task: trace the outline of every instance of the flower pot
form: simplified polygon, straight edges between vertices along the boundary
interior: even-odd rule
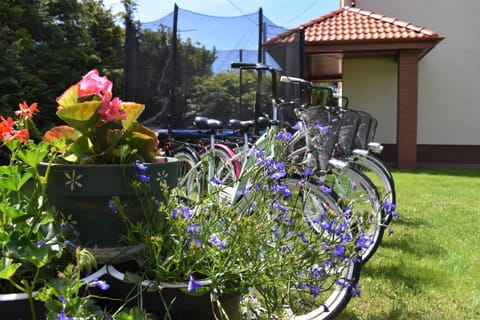
[[[135,305],[143,307],[148,313],[156,315],[160,319],[164,319],[167,312],[171,317],[171,319],[178,319],[187,320],[191,319],[200,320],[221,319],[219,310],[217,305],[211,301],[209,292],[199,295],[190,294],[186,292],[189,283],[163,283],[159,284],[153,281],[148,280],[144,280],[137,284],[130,283],[126,278],[125,273],[118,271],[113,265],[107,265],[106,267],[108,274],[102,277],[110,286],[109,290],[102,292],[90,289],[91,293],[105,296],[109,298],[98,302],[101,306],[103,302],[103,307],[108,310],[115,310],[123,305],[124,299],[128,300],[127,306],[132,307]],[[222,294],[219,299],[220,304],[229,317],[228,319],[233,320],[238,318],[241,293],[229,293],[227,294]],[[199,282],[205,286],[209,286],[212,282],[207,280]]]
[[[145,201],[153,196],[161,200],[162,195],[165,191],[164,182],[169,188],[176,187],[178,179],[178,161],[174,158],[162,158],[158,162],[143,164],[147,168],[145,173],[150,179],[149,183],[141,182],[142,188],[137,190],[132,187],[132,182],[138,179],[138,169],[135,165],[109,164],[90,164],[86,165],[70,164],[52,164],[47,182],[47,194],[49,202],[73,221],[76,229],[79,233],[80,245],[93,253],[99,263],[117,262],[127,260],[135,252],[135,248],[123,246],[120,241],[121,235],[126,233],[127,229],[119,214],[109,204],[113,196],[118,196],[123,204],[127,204],[125,212],[127,217],[132,221],[138,221],[152,215],[154,208],[145,206]],[[41,163],[39,169],[44,173],[48,164]]]
[[[0,313],[2,319],[17,320],[27,320],[32,319],[32,314],[27,293],[7,293],[5,294],[0,294]],[[36,315],[38,319],[43,319],[46,311],[42,303],[38,301],[34,301],[34,307]]]

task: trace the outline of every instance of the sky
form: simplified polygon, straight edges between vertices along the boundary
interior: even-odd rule
[[[174,1],[166,0],[137,0],[138,7],[134,17],[143,23],[153,21],[163,17],[173,11],[175,2],[179,8],[207,15],[226,17],[238,16],[257,12],[261,6],[264,15],[277,25],[287,28],[291,28],[323,15],[339,8],[340,0],[178,0]],[[102,0],[106,8],[111,8],[114,13],[122,11],[123,7],[120,0]]]

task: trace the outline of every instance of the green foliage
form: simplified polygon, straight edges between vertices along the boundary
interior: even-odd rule
[[[105,9],[100,2],[92,0],[79,1],[75,0],[58,1],[43,0],[39,1],[16,2],[6,1],[0,2],[0,51],[3,61],[0,71],[0,85],[2,92],[0,99],[0,113],[4,115],[11,114],[19,101],[38,101],[43,113],[36,119],[40,128],[49,127],[54,118],[55,99],[69,83],[77,80],[88,69],[97,68],[108,75],[114,80],[120,80],[120,71],[123,65],[122,50],[123,30],[115,25],[111,12]]]

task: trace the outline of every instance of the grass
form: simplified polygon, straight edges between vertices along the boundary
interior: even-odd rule
[[[337,319],[366,319],[370,320],[399,319],[433,319],[437,320],[466,319],[480,319],[480,169],[428,168],[423,168],[413,171],[393,171],[397,195],[397,211],[402,218],[392,221],[393,235],[386,235],[375,256],[363,267],[360,281],[362,297],[352,299],[347,308]]]

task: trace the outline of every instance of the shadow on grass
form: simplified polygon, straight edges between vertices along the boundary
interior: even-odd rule
[[[388,312],[373,314],[368,314],[368,320],[381,320],[410,319],[416,319],[418,314],[401,309],[395,309]],[[335,319],[340,320],[366,320],[366,319],[358,316],[353,312],[349,310],[346,310]]]
[[[407,253],[412,255],[412,257],[416,257],[420,258],[428,256],[431,257],[436,257],[440,258],[448,255],[448,250],[442,247],[430,242],[425,242],[420,239],[414,239],[416,240],[402,238],[402,239],[389,240],[389,239],[382,241],[380,249],[383,248],[387,248],[395,250],[400,250]]]

